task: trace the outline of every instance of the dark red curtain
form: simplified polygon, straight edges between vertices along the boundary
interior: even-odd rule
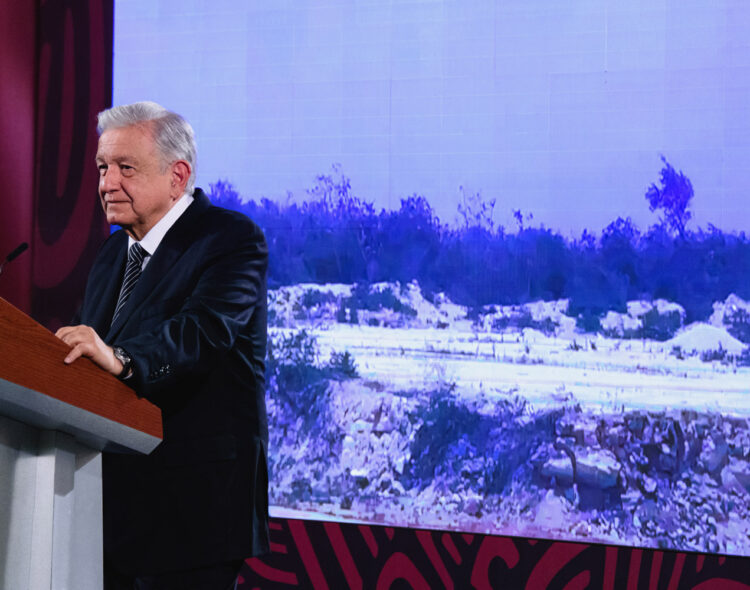
[[[36,7],[34,2],[19,2],[11,0],[2,0],[2,16],[0,20],[0,185],[2,189],[0,200],[0,259],[4,259],[7,254],[23,241],[31,242],[32,226],[33,180],[36,66]],[[31,257],[26,253],[5,268],[0,276],[0,295],[28,313],[31,303]]]
[[[34,225],[32,261],[31,315],[52,329],[68,323],[79,301],[87,274],[97,250],[109,231],[97,197],[97,177],[94,162],[98,137],[95,130],[95,114],[111,105],[113,28],[113,0],[49,0],[41,2],[38,18],[38,76],[36,122]]]
[[[52,330],[67,323],[75,310],[87,273],[97,249],[109,232],[96,197],[96,172],[93,164],[96,148],[95,115],[111,104],[113,5],[111,0],[55,0],[20,2],[13,0],[2,0],[0,107],[3,134],[0,143],[0,179],[4,188],[0,218],[0,255],[4,256],[23,240],[29,243],[31,250],[7,266],[0,278],[0,294]]]

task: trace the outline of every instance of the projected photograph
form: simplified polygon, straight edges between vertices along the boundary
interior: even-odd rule
[[[244,212],[263,228],[270,250],[267,379],[271,515],[750,555],[750,222],[750,8],[728,0],[705,5],[660,0],[616,6],[607,1],[471,2],[188,2],[120,0],[115,12],[114,103],[152,99],[188,117],[198,137],[198,182],[215,204]]]

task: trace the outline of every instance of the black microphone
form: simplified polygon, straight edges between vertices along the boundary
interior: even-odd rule
[[[11,262],[16,258],[28,248],[28,242],[23,242],[6,256],[5,260],[0,264],[0,275],[2,272],[2,270],[5,264]]]

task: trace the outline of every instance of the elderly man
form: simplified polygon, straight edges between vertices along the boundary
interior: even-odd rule
[[[212,206],[202,191],[194,188],[196,150],[193,129],[182,117],[154,103],[144,102],[104,110],[98,117],[99,141],[96,162],[99,172],[99,197],[109,223],[122,227],[103,244],[89,276],[80,312],[73,325],[61,328],[56,335],[71,347],[66,364],[84,355],[158,406],[162,410],[164,441],[148,456],[105,453],[103,467],[105,571],[105,589],[233,589],[242,559],[268,551],[267,498],[267,423],[264,396],[267,246],[261,230],[244,215]]]

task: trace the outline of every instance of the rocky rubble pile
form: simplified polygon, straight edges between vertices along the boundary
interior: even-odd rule
[[[683,307],[678,304],[661,299],[653,301],[635,300],[627,302],[627,313],[621,313],[614,311],[609,311],[600,321],[603,334],[608,337],[629,339],[636,338],[645,338],[664,341],[671,337],[684,325],[686,313]]]
[[[471,309],[454,303],[441,292],[425,296],[417,282],[407,283],[379,283],[370,285],[304,284],[282,287],[269,291],[269,325],[280,328],[319,327],[339,323],[396,328],[406,327],[470,330],[476,332],[502,332],[534,329],[550,336],[572,338],[581,331],[576,327],[576,318],[569,316],[569,300],[539,301],[515,305],[492,305]],[[626,313],[611,310],[598,320],[600,334],[615,339],[643,339],[664,342],[679,336],[685,331],[686,312],[681,305],[661,299],[653,301],[639,300],[628,301]],[[717,332],[727,331],[733,342],[750,343],[750,303],[733,294],[724,301],[713,303],[713,313],[705,324],[691,326],[713,326]]]
[[[467,308],[453,303],[442,293],[434,294],[428,301],[416,282],[406,283],[378,283],[367,286],[332,284],[326,285],[300,284],[269,291],[270,326],[279,327],[296,327],[307,324],[315,326],[330,323],[342,323],[389,327],[444,328],[465,320]]]
[[[618,536],[635,539],[642,545],[688,550],[747,553],[750,546],[750,526],[745,524],[750,506],[750,430],[746,419],[692,412],[673,414],[666,412],[630,412],[620,415],[586,415],[570,408],[557,424],[558,434],[556,442],[539,451],[534,461],[537,481],[567,499],[569,507],[588,517],[592,524],[618,520]]]
[[[447,391],[429,396],[413,392],[390,391],[377,382],[347,381],[331,382],[325,393],[325,409],[317,421],[293,417],[270,404],[272,499],[274,505],[398,525],[453,527],[468,531],[553,536],[685,550],[750,554],[750,430],[747,420],[704,413],[637,412],[593,414],[572,406],[532,414],[518,400],[499,405],[489,414],[482,399],[472,403],[460,402]]]
[[[740,341],[746,344],[750,344],[750,303],[746,301],[734,294],[731,294],[723,301],[713,303],[713,312],[708,321],[709,324],[721,328],[726,328],[729,333]]]

